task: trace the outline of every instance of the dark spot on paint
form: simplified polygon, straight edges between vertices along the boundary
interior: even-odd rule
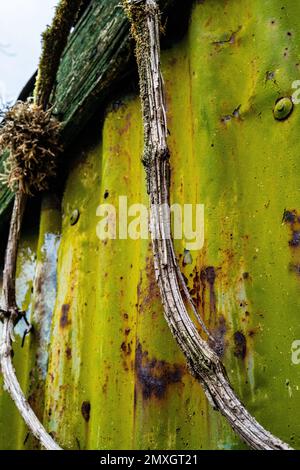
[[[131,351],[131,347],[130,343],[123,342],[121,345],[121,349],[125,355],[130,355],[132,350]]]
[[[68,315],[70,309],[70,305],[68,304],[64,304],[62,307],[61,311],[60,324],[61,327],[64,328],[69,324]]]
[[[289,30],[287,33],[287,36],[291,37],[292,35],[292,34]]]
[[[284,223],[288,223],[292,224],[296,222],[297,218],[297,216],[296,211],[294,211],[284,210],[284,211],[282,219],[283,224]]]
[[[143,398],[146,400],[153,398],[162,399],[165,397],[168,387],[173,384],[180,383],[185,372],[185,367],[178,364],[170,364],[165,361],[161,361],[154,358],[150,359],[147,351],[143,352],[141,344],[139,342],[136,349],[136,361],[135,366],[138,380],[141,386]]]
[[[293,247],[298,247],[300,244],[300,231],[296,230],[292,232],[292,238],[289,242],[289,245]]]
[[[72,357],[72,351],[70,347],[67,347],[66,350],[66,356],[68,360],[69,358],[69,361]]]
[[[129,329],[131,328],[126,328],[125,331],[125,335],[128,336],[129,335],[131,330]]]
[[[81,408],[81,412],[83,417],[86,422],[89,422],[90,418],[90,416],[91,406],[89,401],[84,401],[82,404]]]
[[[266,74],[266,81],[271,80],[273,80],[275,76],[275,73],[272,71],[267,71]]]
[[[244,359],[246,355],[247,349],[246,340],[245,336],[242,332],[238,331],[234,333],[234,344],[235,346],[234,351],[234,355],[239,358]]]
[[[213,286],[214,283],[216,278],[216,275],[214,267],[210,267],[212,266],[205,268],[206,278],[209,284]]]
[[[243,279],[245,280],[249,279],[249,273],[248,272],[244,272],[243,275]]]
[[[209,320],[214,322],[216,320],[215,315],[216,317],[216,303],[215,286],[214,286],[216,278],[216,272],[214,267],[209,266],[201,270],[200,277],[202,287],[202,291],[201,295],[202,299],[202,306],[203,312],[205,307],[204,301],[205,303],[205,294],[207,283],[209,288],[209,312],[210,316]]]
[[[231,121],[231,117],[230,115],[226,115],[222,117],[221,118],[221,122],[224,123]]]
[[[104,194],[104,199],[107,199],[109,196],[109,192],[107,189]]]
[[[234,110],[232,114],[232,116],[238,119],[240,118],[240,112],[241,104],[237,106]]]

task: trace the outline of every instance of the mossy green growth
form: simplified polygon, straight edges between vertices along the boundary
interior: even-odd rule
[[[40,105],[45,109],[48,105],[49,100],[55,81],[57,72],[63,51],[66,46],[71,29],[74,25],[83,2],[83,0],[61,0],[56,8],[55,15],[51,26],[48,27],[42,36],[42,53],[39,65],[37,78],[34,95],[36,103]]]

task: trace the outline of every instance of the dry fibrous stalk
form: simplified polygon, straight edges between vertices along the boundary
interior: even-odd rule
[[[7,184],[11,191],[20,191],[29,195],[33,195],[37,193],[48,189],[49,185],[49,180],[55,176],[57,164],[57,158],[61,150],[60,141],[60,124],[56,119],[52,117],[50,111],[44,111],[41,107],[30,101],[26,102],[18,102],[11,108],[7,112],[4,120],[0,128],[0,153],[9,152],[5,164],[5,170],[4,174],[0,175],[0,179],[3,183]]]
[[[18,192],[15,197],[14,206],[10,227],[9,239],[6,252],[4,273],[3,276],[3,291],[4,303],[1,311],[2,329],[2,335],[0,347],[0,355],[1,369],[4,381],[4,386],[12,398],[25,422],[32,433],[41,443],[47,450],[60,450],[60,448],[46,431],[36,416],[25,397],[18,381],[12,361],[12,348],[14,327],[21,317],[21,313],[17,307],[15,287],[15,277],[17,261],[18,246],[20,237],[22,220],[25,208],[27,196],[24,193]]]
[[[209,401],[227,420],[233,429],[251,448],[259,450],[289,450],[289,446],[263,428],[247,410],[238,398],[230,385],[224,366],[208,342],[202,338],[190,317],[181,293],[182,277],[175,254],[172,238],[167,236],[170,225],[170,211],[155,209],[159,207],[167,207],[169,203],[169,187],[170,177],[167,120],[166,115],[164,86],[160,66],[160,13],[156,0],[123,0],[123,5],[131,23],[131,30],[136,43],[136,54],[140,79],[140,90],[143,114],[145,147],[143,161],[146,167],[151,210],[151,231],[156,278],[159,286],[166,320],[178,344],[185,356],[190,372],[202,385]],[[192,303],[189,292],[185,290],[188,303]]]

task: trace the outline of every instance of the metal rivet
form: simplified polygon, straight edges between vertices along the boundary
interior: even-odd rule
[[[70,223],[72,226],[76,224],[78,222],[80,215],[80,213],[78,209],[75,209],[72,213],[70,217]]]
[[[289,97],[283,97],[285,98],[280,98],[276,103],[274,109],[274,118],[277,120],[284,120],[288,117],[289,117],[292,112],[293,108],[293,103],[291,98]]]

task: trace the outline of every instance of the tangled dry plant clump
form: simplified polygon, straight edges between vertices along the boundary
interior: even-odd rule
[[[18,102],[11,108],[7,112],[0,128],[0,153],[9,152],[4,168],[4,173],[0,175],[0,180],[10,188],[14,192],[19,190],[28,195],[33,195],[37,193],[48,189],[49,182],[49,178],[54,177],[56,173],[57,161],[57,156],[61,153],[62,149],[60,143],[60,124],[51,114],[51,110],[45,111],[42,108],[31,101],[25,102]]]

